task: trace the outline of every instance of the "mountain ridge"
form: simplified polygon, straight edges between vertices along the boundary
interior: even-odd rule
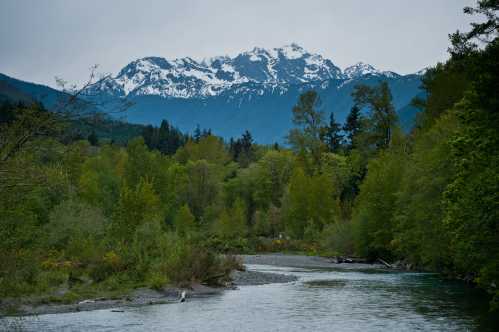
[[[331,112],[340,123],[344,121],[353,104],[351,93],[357,84],[375,85],[382,81],[387,81],[393,96],[393,103],[406,132],[411,129],[417,110],[408,106],[413,98],[421,93],[420,87],[423,70],[415,74],[403,75],[388,71],[381,71],[368,64],[358,63],[342,70],[331,61],[319,55],[310,53],[295,44],[270,50],[255,48],[232,57],[218,56],[197,61],[189,57],[171,60],[159,57],[146,57],[132,61],[113,77],[109,77],[79,96],[88,100],[95,100],[100,104],[115,105],[113,101],[129,100],[132,105],[125,113],[120,113],[119,117],[131,123],[159,125],[164,118],[184,132],[192,132],[197,125],[207,128],[226,139],[239,136],[246,130],[250,131],[258,143],[283,143],[287,133],[292,126],[291,110],[298,100],[300,94],[308,90],[316,90],[322,100],[322,110],[327,118]],[[53,103],[59,91],[12,79],[9,83],[36,98],[44,96],[44,105]],[[229,76],[223,76],[229,72],[231,67],[233,71]]]
[[[94,87],[92,93],[101,92],[117,97],[122,97],[146,95],[155,95],[167,98],[204,98],[221,95],[228,90],[236,88],[246,83],[259,84],[266,87],[274,88],[278,86],[285,89],[290,85],[310,84],[332,80],[345,80],[370,75],[381,77],[399,77],[404,76],[391,71],[381,71],[368,64],[360,62],[347,68],[343,71],[330,60],[319,54],[310,53],[295,43],[276,48],[268,49],[256,47],[249,51],[244,51],[233,57],[227,56],[217,56],[197,61],[190,57],[179,58],[172,60],[155,56],[144,57],[131,62],[121,69],[115,76],[109,77],[98,86]]]

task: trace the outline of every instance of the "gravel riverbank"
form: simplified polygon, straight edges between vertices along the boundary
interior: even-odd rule
[[[138,288],[134,290],[129,294],[113,298],[95,298],[83,300],[73,303],[68,304],[54,303],[40,303],[35,299],[26,299],[0,302],[0,312],[5,314],[14,309],[15,315],[36,315],[62,313],[106,309],[114,309],[118,312],[123,310],[119,308],[127,307],[160,304],[180,302],[181,293],[185,290],[187,298],[208,296],[222,293],[226,288],[214,288],[196,284],[188,288],[165,288],[160,290],[156,290],[147,288]]]
[[[323,257],[315,256],[296,255],[278,254],[263,254],[261,255],[241,255],[244,264],[255,264],[279,266],[303,268],[315,269],[316,268],[322,268],[344,270],[371,270],[375,269],[384,270],[386,269],[384,265],[380,264],[352,263],[335,263],[332,259]]]
[[[258,285],[273,283],[284,283],[296,281],[298,277],[279,273],[260,272],[248,270],[244,271],[234,271],[232,275],[233,283],[224,287],[215,288],[197,284],[185,289],[177,288],[166,288],[159,290],[144,288],[136,289],[128,295],[116,298],[101,298],[89,299],[69,304],[53,303],[41,304],[32,299],[24,299],[19,302],[0,300],[0,312],[6,313],[10,307],[15,307],[17,315],[37,315],[105,309],[111,309],[119,311],[128,306],[138,306],[179,302],[181,292],[185,290],[187,298],[215,295],[227,290],[237,289],[237,286]],[[255,264],[316,269],[360,270],[373,269],[384,269],[383,265],[377,264],[344,263],[338,264],[327,258],[312,256],[276,254],[264,254],[260,255],[240,255],[244,265],[251,265]]]

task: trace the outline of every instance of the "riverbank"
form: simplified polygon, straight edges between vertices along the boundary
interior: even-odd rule
[[[18,299],[4,299],[0,301],[0,312],[4,315],[38,315],[106,309],[114,309],[118,311],[125,307],[161,304],[179,302],[181,293],[185,290],[187,298],[192,298],[215,295],[227,290],[235,290],[238,286],[259,285],[274,283],[285,283],[298,280],[296,276],[277,273],[272,273],[248,270],[240,271],[236,270],[231,273],[232,282],[223,287],[211,287],[199,284],[194,284],[187,288],[167,287],[161,289],[137,288],[128,293],[107,297],[100,297],[90,298],[71,303],[46,302],[37,297]],[[239,255],[244,265],[269,265],[301,268],[350,270],[385,269],[383,265],[379,264],[345,263],[334,263],[331,259],[315,256],[276,254],[264,254],[260,255]]]
[[[278,253],[276,254],[249,255],[240,255],[241,258],[244,264],[251,264],[268,265],[288,267],[304,268],[315,269],[315,268],[322,269],[355,270],[387,270],[384,265],[376,263],[372,264],[364,263],[337,263],[330,258],[316,256],[294,255],[282,254]]]
[[[35,298],[27,298],[12,300],[2,300],[0,306],[0,312],[4,315],[12,314],[17,316],[50,314],[108,309],[114,308],[119,312],[124,307],[174,303],[180,301],[181,293],[185,291],[187,297],[193,298],[218,294],[227,288],[222,287],[218,288],[210,287],[199,284],[195,284],[188,288],[167,287],[158,290],[142,287],[134,290],[127,294],[116,296],[91,298],[71,303],[41,303],[39,299]]]

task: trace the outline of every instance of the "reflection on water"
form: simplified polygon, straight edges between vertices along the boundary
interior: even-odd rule
[[[493,331],[494,325],[481,315],[487,311],[487,302],[478,291],[465,287],[461,284],[442,280],[433,274],[410,273],[393,273],[349,271],[314,270],[256,265],[250,265],[248,269],[269,272],[275,272],[297,275],[300,279],[293,283],[255,286],[242,286],[239,290],[227,291],[220,295],[198,299],[190,299],[187,303],[125,308],[123,314],[105,310],[29,317],[22,323],[28,331],[242,331],[409,331],[415,330],[434,331],[465,331],[474,330]]]

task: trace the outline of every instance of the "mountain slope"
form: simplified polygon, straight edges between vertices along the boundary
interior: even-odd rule
[[[16,91],[16,94],[22,94],[21,101],[35,100],[44,104],[45,107],[49,109],[55,106],[59,101],[67,95],[62,92],[52,88],[46,86],[33,83],[27,82],[13,78],[3,74],[0,74],[0,81],[3,86],[2,91],[5,91],[6,96],[8,95],[14,98],[8,98],[14,100],[17,98],[6,91]]]
[[[240,135],[247,128],[260,143],[282,142],[291,125],[291,109],[296,102],[300,93],[310,89],[317,90],[323,101],[323,110],[326,116],[333,111],[339,121],[343,121],[352,106],[351,93],[356,84],[375,84],[383,80],[388,82],[392,91],[396,109],[404,109],[419,92],[420,75],[401,75],[388,71],[381,71],[366,63],[358,63],[342,71],[329,60],[317,54],[311,54],[296,44],[270,49],[255,48],[234,57],[222,56],[197,61],[191,58],[169,60],[158,57],[148,57],[136,60],[124,67],[115,77],[111,77],[91,91],[92,95],[99,94],[111,98],[127,98],[135,104],[127,114],[128,121],[146,124],[158,124],[164,117],[185,131],[192,131],[196,125],[214,130],[217,134],[227,138]]]
[[[311,54],[296,44],[292,44],[283,47],[270,50],[258,48],[240,54],[233,58],[225,56],[210,58],[199,62],[188,57],[171,61],[158,57],[148,57],[136,60],[124,67],[114,78],[110,78],[94,89],[117,97],[130,96],[155,95],[163,97],[186,98],[203,98],[220,95],[229,90],[248,83],[259,83],[267,88],[345,78],[340,69],[330,61],[317,54]]]
[[[112,102],[126,99],[134,104],[126,113],[118,114],[133,123],[158,125],[165,118],[183,131],[192,131],[198,123],[202,128],[211,128],[216,134],[226,138],[238,136],[245,130],[250,130],[259,143],[283,142],[287,133],[292,126],[291,109],[302,92],[313,89],[319,93],[323,102],[322,109],[327,117],[333,111],[338,121],[344,121],[352,105],[351,93],[356,84],[373,85],[386,80],[391,88],[395,107],[404,121],[404,129],[409,131],[416,111],[408,106],[412,98],[420,93],[420,74],[402,75],[388,71],[381,71],[368,64],[358,63],[343,71],[331,62],[320,55],[310,53],[294,43],[280,48],[269,49],[256,48],[233,57],[221,56],[197,61],[191,58],[169,60],[159,57],[148,57],[136,60],[127,65],[115,76],[107,79],[89,89],[86,98],[99,101],[105,100],[107,105],[117,105]],[[49,109],[61,96],[62,92],[46,87],[17,80],[1,75],[0,79],[19,90],[43,102]]]

